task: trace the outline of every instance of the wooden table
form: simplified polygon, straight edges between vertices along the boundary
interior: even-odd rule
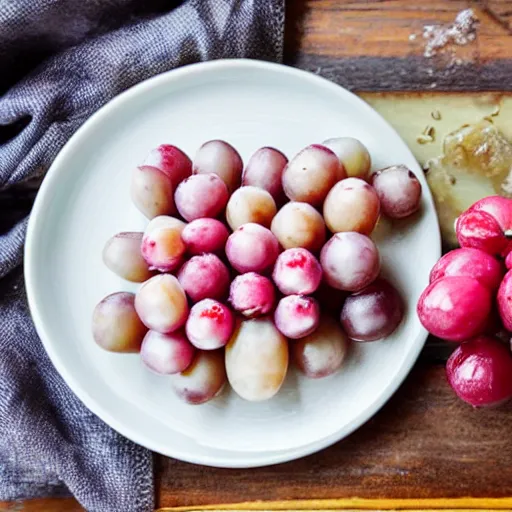
[[[399,391],[375,417],[350,437],[324,451],[297,461],[272,467],[247,470],[214,469],[189,464],[158,456],[156,460],[157,507],[193,506],[276,500],[363,498],[371,499],[500,498],[512,496],[512,407],[486,410],[474,410],[455,398],[445,381],[444,362],[452,347],[430,340],[413,370]],[[462,1],[416,1],[402,0],[349,2],[340,0],[288,0],[286,35],[285,62],[313,71],[357,91],[459,91],[461,95],[471,91],[510,91],[512,87],[512,2],[501,0],[477,3]],[[424,25],[452,21],[458,11],[469,6],[473,7],[481,21],[476,42],[458,50],[462,63],[451,69],[423,57],[422,29]],[[81,510],[73,499],[0,504],[0,510]],[[489,509],[493,507],[512,509],[512,502],[450,502],[426,501],[417,506],[471,506]],[[392,502],[380,503],[366,502],[365,507],[379,508],[395,506]],[[390,101],[400,102],[400,95],[393,94]],[[413,96],[407,93],[402,98],[410,101]],[[365,99],[373,100],[372,94],[364,94]],[[378,98],[386,102],[386,93]]]

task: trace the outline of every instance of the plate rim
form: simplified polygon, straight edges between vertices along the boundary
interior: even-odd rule
[[[373,417],[392,396],[404,381],[416,362],[428,336],[428,332],[424,328],[420,329],[418,342],[408,354],[395,378],[364,413],[355,418],[344,428],[326,437],[300,447],[283,451],[244,453],[244,458],[234,461],[223,456],[195,455],[177,448],[170,451],[151,441],[151,436],[142,434],[121,422],[91,396],[76,380],[53,346],[35,297],[37,288],[36,253],[33,248],[35,233],[44,216],[44,207],[51,197],[48,193],[61,172],[60,162],[73,150],[96,124],[109,115],[111,110],[123,105],[131,99],[163,84],[178,81],[184,77],[213,70],[219,72],[238,68],[251,70],[272,71],[287,74],[342,95],[362,109],[379,118],[384,124],[402,143],[414,161],[417,161],[410,149],[393,127],[375,110],[366,102],[345,88],[325,78],[308,71],[276,63],[247,59],[222,59],[191,64],[168,71],[145,80],[124,91],[109,101],[87,119],[63,146],[49,168],[36,197],[28,222],[24,252],[24,277],[29,308],[37,332],[52,363],[71,390],[88,409],[121,435],[150,450],[183,461],[216,467],[237,468],[262,467],[286,462],[310,455],[323,449],[347,437]],[[438,220],[436,215],[436,232],[429,233],[435,246],[437,257],[441,257],[441,239]],[[429,203],[434,208],[432,195],[428,187],[423,187]],[[421,167],[417,164],[417,172],[422,172]],[[248,458],[255,459],[249,462]]]

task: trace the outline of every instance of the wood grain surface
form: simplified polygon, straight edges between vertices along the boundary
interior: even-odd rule
[[[512,496],[512,474],[511,407],[476,411],[457,400],[446,384],[443,363],[452,349],[451,345],[430,341],[426,346],[417,364],[399,391],[374,418],[347,439],[319,453],[297,461],[272,467],[247,470],[214,469],[185,463],[160,456],[156,457],[157,506],[162,507],[214,505],[248,501],[359,498],[414,498],[503,497]],[[285,62],[315,72],[356,91],[505,91],[512,90],[512,41],[511,37],[512,1],[494,0],[487,2],[411,0],[367,1],[323,0],[287,0]],[[461,65],[447,66],[443,59],[425,59],[421,35],[424,25],[451,22],[459,10],[472,6],[480,19],[477,40],[470,45],[456,49]],[[0,510],[23,511],[77,511],[83,509],[72,499],[44,499],[22,502],[0,503]],[[400,95],[392,94],[386,104],[386,95],[380,96],[375,104],[392,116],[395,104],[400,105]],[[454,103],[446,102],[446,109],[458,108],[467,101],[464,95],[452,96]],[[402,96],[410,101],[413,95]]]
[[[471,1],[447,0],[423,0],[355,1],[331,0],[296,0],[288,2],[285,57],[287,63],[315,72],[352,90],[449,90],[453,91],[490,90],[512,90],[511,3],[505,0]],[[431,58],[424,57],[425,41],[422,36],[425,25],[451,24],[459,11],[472,7],[480,22],[475,42],[464,46],[449,46],[445,52]]]

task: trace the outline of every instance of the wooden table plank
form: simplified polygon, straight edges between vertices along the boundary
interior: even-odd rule
[[[463,90],[512,90],[512,49],[509,21],[511,14],[505,3],[497,1],[477,2],[453,0],[425,0],[417,3],[406,0],[378,1],[297,0],[288,3],[285,55],[286,63],[316,72],[352,90]],[[424,57],[423,27],[427,25],[452,23],[458,11],[472,7],[480,21],[476,41],[466,46],[450,47],[461,62],[457,66],[441,55],[431,58]]]

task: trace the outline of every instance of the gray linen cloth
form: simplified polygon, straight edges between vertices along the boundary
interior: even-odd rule
[[[22,253],[28,214],[39,183],[58,152],[73,133],[91,114],[117,94],[142,80],[184,64],[218,58],[245,57],[277,61],[281,60],[284,22],[284,0],[189,0],[185,2],[154,0],[0,0],[0,500],[73,494],[88,511],[150,511],[154,507],[152,454],[120,436],[87,410],[66,385],[49,360],[33,327],[26,301],[22,269]]]

